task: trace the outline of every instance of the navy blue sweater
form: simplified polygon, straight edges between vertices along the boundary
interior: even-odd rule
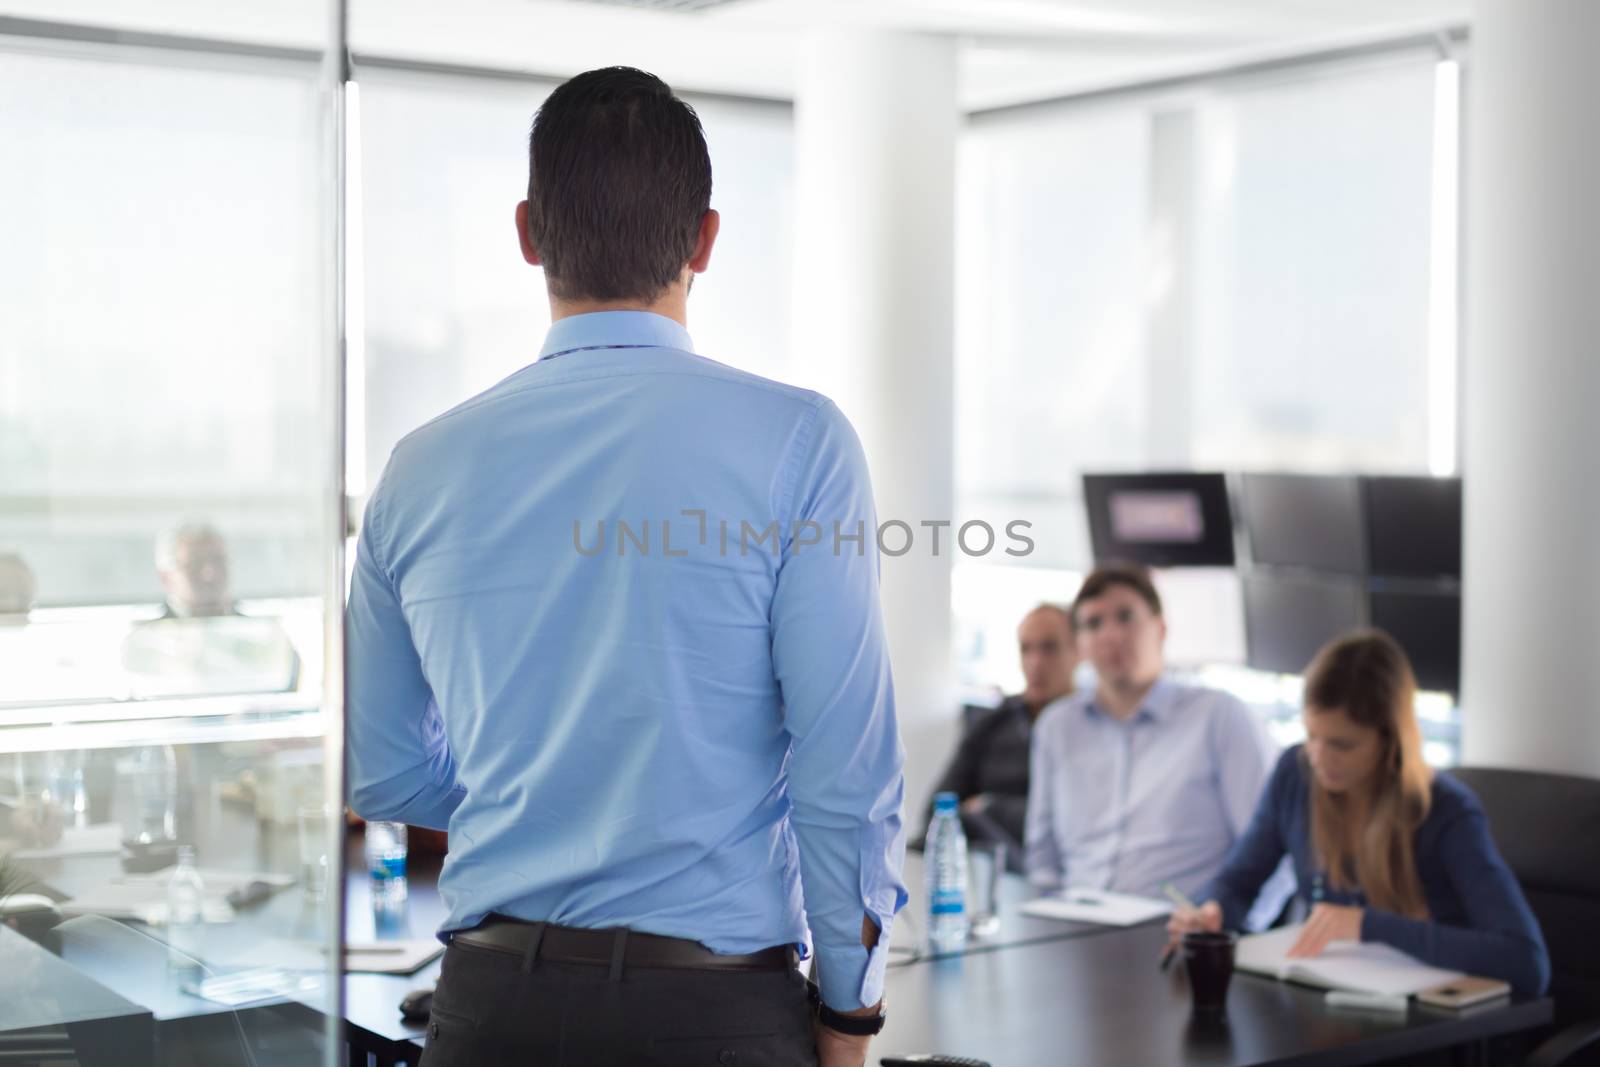
[[[1550,965],[1540,930],[1515,879],[1493,843],[1484,811],[1470,789],[1443,773],[1434,774],[1429,815],[1415,833],[1414,855],[1430,919],[1414,919],[1366,906],[1360,894],[1323,893],[1323,901],[1364,906],[1360,939],[1388,944],[1428,964],[1507,981],[1520,993],[1543,993],[1549,983]],[[1313,886],[1325,881],[1311,846],[1309,774],[1299,745],[1282,754],[1248,827],[1202,898],[1215,900],[1222,907],[1225,926],[1237,930],[1259,890],[1286,853],[1291,854],[1301,897],[1311,904]]]

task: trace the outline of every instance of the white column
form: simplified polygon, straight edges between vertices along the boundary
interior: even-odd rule
[[[940,555],[931,555],[932,531],[922,521],[957,520],[953,514],[954,188],[958,121],[955,42],[950,38],[866,31],[824,31],[801,43],[796,100],[796,341],[789,379],[830,395],[855,425],[869,458],[880,521],[901,520],[917,538],[910,553],[884,558],[882,592],[902,729],[908,753],[908,825],[920,830],[923,801],[955,737],[956,712],[951,669],[950,566],[955,525],[940,531]],[[898,551],[905,537],[898,528],[885,534],[888,547]]]
[[[1463,762],[1600,776],[1600,191],[1600,67],[1593,55],[1600,33],[1600,5],[1588,0],[1478,0],[1473,25],[1468,133],[1467,303],[1464,448],[1465,512]]]
[[[1196,184],[1196,121],[1193,107],[1155,112],[1150,119],[1149,215],[1146,232],[1146,305],[1147,338],[1146,403],[1149,414],[1146,459],[1151,469],[1186,469],[1191,461],[1195,318],[1194,311]]]

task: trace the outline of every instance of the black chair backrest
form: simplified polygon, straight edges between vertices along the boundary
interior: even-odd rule
[[[1489,818],[1496,845],[1518,879],[1544,934],[1552,965],[1551,995],[1555,998],[1558,1023],[1600,1018],[1600,780],[1573,776],[1494,768],[1460,767],[1449,772],[1478,796]]]
[[[970,732],[982,718],[991,713],[999,704],[989,705],[964,703],[961,710],[962,732],[963,736]]]

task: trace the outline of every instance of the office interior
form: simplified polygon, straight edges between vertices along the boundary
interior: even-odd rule
[[[1068,603],[1097,559],[1149,563],[1166,606],[1170,670],[1240,697],[1284,746],[1301,739],[1301,671],[1324,640],[1360,625],[1394,632],[1415,662],[1428,763],[1521,772],[1520,849],[1568,930],[1600,936],[1600,453],[1590,425],[1599,396],[1600,72],[1588,54],[1600,11],[1582,0],[1200,1],[1020,0],[297,0],[285,4],[0,0],[0,826],[1,957],[0,1046],[34,1063],[408,1063],[397,997],[438,970],[383,975],[385,945],[424,950],[440,912],[425,890],[447,841],[411,834],[411,899],[377,899],[342,793],[343,599],[364,500],[403,434],[534,360],[550,319],[538,270],[522,264],[512,232],[533,112],[563,77],[613,63],[655,71],[696,108],[707,132],[723,235],[690,300],[688,326],[701,355],[832,396],[863,438],[881,520],[882,594],[907,760],[907,827],[914,835],[970,708],[1020,689],[1016,623],[1039,602]],[[1546,929],[1558,975],[1539,1027],[1600,1020],[1600,973]],[[965,976],[922,970],[912,948],[887,983],[891,1004],[950,1004],[955,981],[1004,983],[1004,952],[973,953]],[[1239,1026],[1230,1045],[1191,1032],[1168,1049],[1170,1063],[1276,1062]],[[203,880],[204,918],[175,945],[165,918],[177,866]],[[1376,1023],[1339,1032],[1341,1063],[1392,1061]],[[1578,840],[1552,841],[1536,800],[1547,795]],[[359,1008],[390,1023],[355,1042],[349,1017]],[[986,1052],[931,1048],[896,1030],[899,1052]],[[343,974],[344,949],[374,970]]]

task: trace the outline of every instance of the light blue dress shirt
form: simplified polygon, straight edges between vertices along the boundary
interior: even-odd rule
[[[758,378],[692,354],[690,336],[676,321],[644,312],[602,312],[557,320],[538,361],[412,433],[397,445],[366,510],[348,608],[348,725],[351,804],[363,816],[449,829],[450,849],[439,883],[450,914],[440,933],[472,927],[491,912],[585,928],[619,927],[697,940],[717,952],[742,953],[813,938],[824,999],[838,1010],[872,1005],[880,998],[892,917],[904,903],[903,761],[878,594],[876,519],[863,451],[848,421],[826,397]],[[883,931],[871,954],[860,943],[864,913]]]
[[[1275,761],[1277,748],[1250,711],[1230,694],[1160,679],[1136,713],[1127,720],[1118,721],[1097,707],[1093,691],[1077,693],[1052,703],[1041,714],[1033,734],[1027,828],[1027,868],[1030,882],[1043,888],[1069,886],[1105,889],[1161,899],[1167,881],[1193,899],[1221,867],[1233,843],[1245,832]],[[1279,907],[1294,887],[1280,882],[1270,888]]]

